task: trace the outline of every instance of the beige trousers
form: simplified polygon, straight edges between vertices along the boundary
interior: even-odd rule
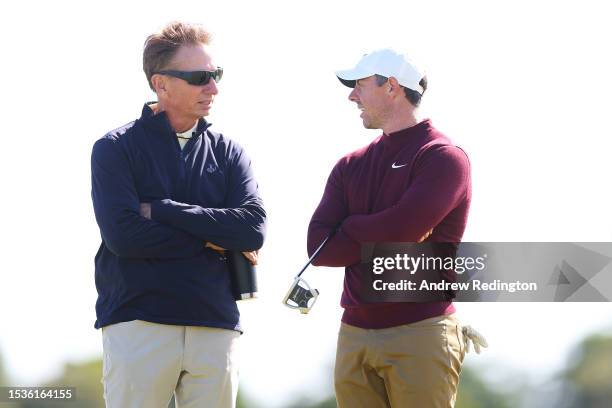
[[[236,402],[238,382],[237,366],[235,362],[237,341],[240,334],[236,331],[204,327],[166,325],[136,320],[107,326],[102,329],[103,345],[103,374],[104,396],[107,408],[167,408],[174,392],[177,408],[209,407],[214,408],[233,408]]]
[[[339,408],[356,408],[360,407],[375,408],[381,407],[408,408],[446,408],[454,406],[462,362],[465,354],[461,329],[455,317],[452,315],[436,317],[405,325],[384,329],[368,330],[342,324],[339,333],[335,370],[335,390]]]

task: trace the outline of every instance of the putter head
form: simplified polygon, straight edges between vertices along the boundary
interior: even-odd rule
[[[314,305],[319,294],[318,289],[311,289],[309,285],[304,280],[299,277],[296,277],[292,285],[289,289],[283,301],[286,306],[293,309],[299,309],[302,314],[307,314]]]

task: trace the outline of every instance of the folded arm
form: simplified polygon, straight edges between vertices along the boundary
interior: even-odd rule
[[[328,242],[313,262],[314,265],[336,267],[353,265],[361,261],[361,245],[347,236],[343,229],[337,227],[348,215],[348,205],[345,201],[340,162],[334,168],[329,176],[321,202],[315,211],[309,224],[307,246],[309,256],[311,256],[325,238],[336,229],[335,235]]]
[[[470,166],[466,154],[459,148],[452,146],[441,146],[425,153],[415,175],[413,182],[394,206],[373,214],[357,215],[351,215],[342,223],[342,230],[352,239],[358,242],[417,242],[444,219],[466,196],[470,177]]]
[[[258,193],[258,186],[252,172],[250,160],[241,149],[237,149],[236,154],[230,159],[230,164],[228,168],[228,192],[226,200],[226,208],[207,208],[196,205],[174,201],[169,199],[151,201],[151,215],[152,219],[182,230],[205,241],[210,242],[225,249],[244,251],[253,251],[262,247],[265,235],[266,221],[266,213],[263,207],[263,203]]]
[[[130,167],[126,157],[119,147],[117,141],[105,138],[96,142],[93,148],[91,161],[92,183],[92,197],[95,215],[101,232],[102,239],[109,250],[118,256],[132,258],[179,258],[195,256],[204,249],[204,242],[190,234],[146,218],[140,215],[140,201],[138,196]]]

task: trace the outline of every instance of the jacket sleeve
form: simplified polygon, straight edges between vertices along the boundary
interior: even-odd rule
[[[334,168],[329,177],[321,200],[311,219],[308,230],[307,245],[308,253],[310,257],[325,238],[336,229],[335,235],[328,242],[313,262],[314,266],[323,266],[336,267],[353,265],[360,262],[361,254],[361,247],[359,243],[347,236],[342,227],[336,230],[340,223],[348,216],[348,207],[345,197],[343,185],[342,168],[342,160]]]
[[[233,155],[229,157],[228,193],[226,199],[226,208],[207,208],[191,204],[178,202],[168,199],[156,200],[151,203],[151,214],[153,219],[160,222],[183,230],[201,239],[215,244],[225,249],[243,251],[257,250],[263,246],[266,228],[266,214],[258,190],[258,185],[253,174],[250,160],[241,148],[234,144]]]
[[[117,256],[129,258],[180,258],[193,257],[204,250],[204,242],[187,233],[145,218],[140,215],[140,201],[135,188],[135,182],[126,155],[118,146],[118,142],[109,138],[104,138],[99,140],[94,144],[91,161],[92,187],[92,197],[95,216],[100,229],[102,238],[107,248]]]
[[[424,153],[422,160],[418,167],[413,181],[397,203],[391,207],[373,214],[359,215],[352,215],[343,222],[342,228],[349,237],[359,242],[416,242],[437,225],[464,199],[467,193],[470,181],[470,165],[466,154],[460,148],[453,146],[441,146]]]

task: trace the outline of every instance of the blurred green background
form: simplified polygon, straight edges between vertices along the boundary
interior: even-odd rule
[[[464,365],[456,407],[461,408],[557,407],[564,408],[609,408],[612,404],[612,336],[596,334],[585,338],[573,351],[565,363],[564,368],[544,384],[530,384],[525,373],[508,373],[502,378],[514,378],[515,381],[504,381],[500,383],[492,383],[488,380],[490,371],[495,371],[496,367]],[[67,386],[76,387],[77,400],[71,402],[25,401],[10,403],[0,403],[1,408],[32,408],[55,407],[90,408],[104,408],[101,381],[102,363],[100,359],[76,364],[66,364],[61,375],[39,386]],[[296,395],[294,400],[287,403],[287,408],[329,408],[336,407],[334,395]],[[238,398],[237,408],[266,408],[266,402],[253,399],[241,391]],[[0,385],[18,385],[11,382],[10,374],[6,372],[0,355]],[[329,372],[321,375],[333,375]],[[175,407],[172,401],[169,407]]]

